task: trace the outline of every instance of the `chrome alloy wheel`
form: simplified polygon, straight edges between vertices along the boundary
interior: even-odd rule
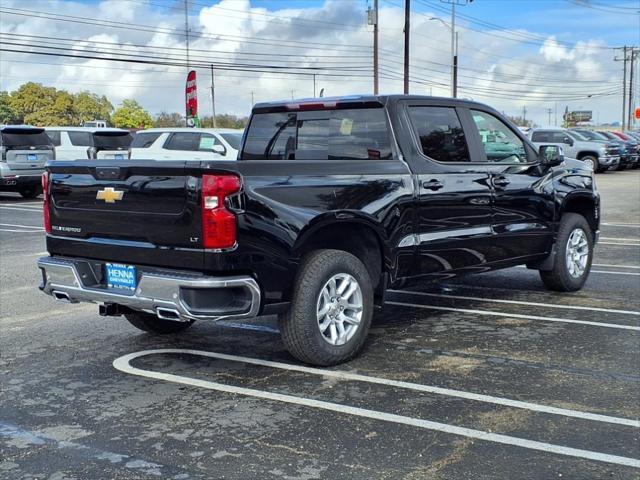
[[[332,345],[339,346],[346,344],[355,334],[359,328],[363,313],[363,297],[362,290],[357,280],[351,275],[344,273],[339,273],[331,277],[325,284],[321,290],[317,302],[317,322],[323,339]]]
[[[589,244],[584,230],[580,228],[576,228],[570,234],[567,242],[566,251],[566,265],[570,275],[575,278],[581,277],[585,272],[589,258]]]
[[[586,166],[593,171],[595,167],[594,161],[589,158],[583,160],[584,165]]]

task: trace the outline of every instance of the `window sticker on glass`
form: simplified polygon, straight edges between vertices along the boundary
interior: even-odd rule
[[[340,129],[340,134],[343,135],[350,135],[352,134],[353,124],[353,119],[345,118],[343,118],[341,122]]]
[[[204,150],[210,150],[214,147],[215,141],[214,137],[203,136],[200,140],[199,149]]]

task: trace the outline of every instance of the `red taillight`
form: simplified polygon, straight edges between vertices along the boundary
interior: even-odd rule
[[[240,179],[233,175],[202,175],[202,229],[203,247],[209,249],[232,248],[236,242],[236,215],[225,207],[225,198],[240,191],[241,184]]]
[[[43,198],[44,198],[43,205],[43,221],[45,232],[49,235],[52,231],[51,225],[50,210],[49,180],[49,172],[44,172],[41,177]]]

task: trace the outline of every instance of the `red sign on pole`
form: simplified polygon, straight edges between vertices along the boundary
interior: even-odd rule
[[[635,110],[635,118],[640,120],[640,107],[637,107]]]
[[[192,118],[197,118],[198,110],[197,100],[196,72],[196,71],[192,70],[188,73],[187,78],[185,91],[186,111],[186,115],[187,119]]]

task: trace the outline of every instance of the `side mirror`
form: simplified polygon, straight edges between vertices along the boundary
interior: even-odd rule
[[[539,147],[539,159],[542,164],[548,166],[555,166],[560,164],[564,162],[564,156],[563,152],[562,147],[555,145],[543,145]]]
[[[563,143],[568,145],[573,146],[574,142],[570,137],[564,137],[563,139]]]
[[[223,145],[219,144],[216,144],[212,146],[211,150],[212,152],[217,154],[224,155],[226,154],[226,149]]]

